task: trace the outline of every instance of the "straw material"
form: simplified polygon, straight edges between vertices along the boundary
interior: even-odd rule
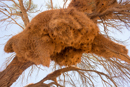
[[[96,36],[92,45],[92,53],[98,54],[97,55],[108,59],[109,58],[114,58],[112,57],[120,59],[129,63],[130,63],[130,57],[126,54],[128,54],[128,51],[125,46],[122,45],[114,42],[107,38],[103,35],[100,34]]]
[[[91,49],[92,43],[94,39],[94,37],[98,34],[99,30],[96,24],[91,20],[83,13],[78,12],[76,9],[72,8],[68,9],[64,9],[52,11],[48,11],[41,13],[34,18],[24,31],[12,37],[7,43],[5,47],[5,51],[8,52],[12,52],[12,50],[16,53],[19,59],[19,60],[23,62],[28,60],[34,62],[36,65],[41,64],[44,66],[49,66],[50,62],[50,60],[52,60],[56,62],[60,65],[74,65],[80,62],[81,58],[83,52],[89,52]],[[52,18],[47,18],[52,14],[54,15],[52,16],[50,17]],[[38,18],[41,17],[40,19]]]
[[[68,66],[73,65],[77,65],[75,64],[80,63],[81,59],[82,53],[93,53],[106,58],[113,58],[111,57],[119,58],[122,60],[126,61],[127,58],[129,60],[128,54],[127,56],[128,50],[122,45],[120,45],[114,42],[102,35],[101,35],[96,23],[93,22],[88,16],[84,14],[84,11],[80,8],[82,12],[77,9],[81,6],[86,7],[82,4],[88,2],[84,0],[82,0],[77,2],[73,2],[75,1],[73,0],[72,1],[67,9],[51,10],[43,12],[39,14],[35,17],[32,20],[28,25],[24,31],[12,37],[7,43],[5,47],[5,52],[13,52],[13,51],[17,54],[19,61],[23,62],[27,61],[31,61],[37,65],[41,64],[45,66],[49,67],[51,59],[57,63],[62,66],[63,65]],[[107,6],[106,5],[105,3],[109,3],[109,7],[110,6],[116,3],[114,0],[111,2],[105,0],[102,2],[98,3],[98,0],[96,2],[92,1],[95,5],[90,7],[103,5]],[[77,8],[73,7],[77,6]],[[95,11],[92,9],[91,9],[91,10]],[[79,4],[77,3],[80,2]]]

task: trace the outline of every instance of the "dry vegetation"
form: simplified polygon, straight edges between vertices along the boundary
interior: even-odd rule
[[[128,67],[130,64],[130,58],[128,55],[128,51],[125,46],[122,45],[111,40],[108,34],[109,30],[108,27],[112,27],[120,31],[119,25],[113,25],[112,21],[113,22],[121,22],[125,24],[125,27],[129,27],[130,3],[128,0],[124,1],[121,0],[117,2],[116,0],[72,0],[68,7],[63,9],[58,9],[54,10],[52,0],[50,1],[52,10],[50,10],[40,13],[29,22],[27,16],[27,12],[30,7],[26,9],[24,8],[22,0],[19,0],[20,9],[22,13],[22,17],[25,18],[24,21],[26,28],[20,33],[12,37],[6,44],[4,49],[6,53],[14,52],[17,54],[12,61],[7,67],[4,71],[0,72],[0,87],[6,87],[11,86],[17,79],[25,69],[34,64],[37,65],[41,64],[45,66],[49,67],[51,61],[53,61],[60,66],[66,66],[65,68],[61,68],[47,75],[47,76],[37,83],[26,86],[29,87],[49,87],[53,85],[64,87],[67,82],[64,78],[68,78],[72,79],[68,82],[73,86],[76,86],[76,84],[68,72],[70,71],[78,73],[79,77],[81,77],[80,81],[82,85],[95,87],[94,81],[93,81],[95,77],[91,73],[96,73],[105,85],[114,86],[118,87],[119,84],[121,86],[120,79],[123,79],[126,83],[130,81],[130,67]],[[104,26],[104,30],[105,34],[103,35],[100,31],[98,24],[102,24]],[[102,67],[107,71],[101,72],[95,69],[98,67]],[[52,80],[53,82],[48,84],[42,83],[48,80]],[[63,75],[64,80],[57,77]],[[60,83],[61,79],[63,82],[63,84]],[[12,0],[12,2],[16,2],[14,1]]]

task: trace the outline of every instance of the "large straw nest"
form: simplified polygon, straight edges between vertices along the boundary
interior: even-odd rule
[[[51,59],[60,65],[64,65],[68,66],[70,65],[74,65],[80,62],[81,60],[82,53],[86,52],[87,53],[93,53],[106,58],[110,58],[114,57],[119,58],[123,60],[128,59],[128,54],[127,56],[128,51],[125,47],[125,46],[118,44],[112,41],[101,34],[99,32],[99,28],[98,28],[96,23],[95,23],[89,18],[84,14],[83,8],[77,9],[82,6],[85,7],[83,4],[87,2],[85,0],[81,0],[79,4],[76,2],[72,2],[75,0],[72,0],[72,1],[68,8],[66,9],[52,10],[43,12],[39,14],[35,17],[32,20],[28,25],[25,30],[18,34],[12,37],[7,43],[4,48],[5,52],[15,52],[17,57],[18,57],[19,61],[25,62],[26,61],[30,61],[36,64],[36,65],[41,64],[44,66],[49,66],[50,62]],[[96,1],[90,10],[93,10],[93,7],[96,6],[100,7],[101,5],[107,6],[104,9],[108,6],[105,3],[108,1],[104,0],[103,2],[99,3]],[[99,13],[103,9],[99,9]],[[77,4],[77,8],[75,7]],[[104,4],[100,4],[103,3],[104,3]]]

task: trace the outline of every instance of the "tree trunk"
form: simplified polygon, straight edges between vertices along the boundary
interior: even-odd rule
[[[6,69],[1,72],[0,73],[0,87],[10,87],[18,78],[22,73],[22,72],[28,68],[29,66],[33,65],[33,63],[28,61],[24,62],[22,62],[18,61],[18,59],[16,56],[12,61],[6,68]]]

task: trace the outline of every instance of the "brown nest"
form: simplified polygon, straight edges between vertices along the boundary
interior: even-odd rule
[[[110,58],[114,57],[119,58],[123,60],[125,60],[128,58],[127,54],[128,50],[122,45],[120,45],[112,41],[101,34],[99,32],[99,28],[98,28],[96,23],[95,23],[91,20],[83,13],[78,11],[74,8],[66,8],[68,9],[63,9],[50,11],[46,11],[39,14],[31,21],[24,31],[12,37],[7,43],[5,47],[5,51],[8,52],[15,52],[20,61],[27,61],[27,60],[31,61],[36,64],[36,65],[41,64],[45,66],[49,66],[50,62],[51,59],[60,65],[66,65],[64,66],[74,65],[80,62],[81,60],[82,53],[94,53],[98,55],[106,58]]]

